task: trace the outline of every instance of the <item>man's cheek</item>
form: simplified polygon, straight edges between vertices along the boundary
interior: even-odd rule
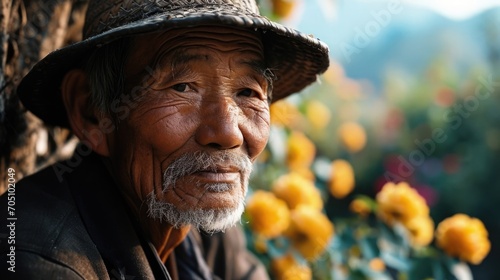
[[[165,120],[167,121],[157,123],[157,125],[152,125],[144,138],[149,144],[159,155],[168,156],[183,147],[191,139],[195,132],[196,127],[192,122],[178,120],[174,121],[170,120]]]
[[[257,157],[265,148],[267,144],[269,137],[270,130],[269,125],[265,124],[259,125],[253,124],[248,126],[245,130],[247,135],[246,140],[248,147],[248,155],[253,162]]]

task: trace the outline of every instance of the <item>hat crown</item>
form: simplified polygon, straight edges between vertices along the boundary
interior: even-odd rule
[[[131,23],[135,21],[151,17],[157,15],[172,12],[181,8],[185,14],[187,9],[191,9],[195,13],[197,8],[211,6],[228,6],[235,10],[247,13],[260,14],[255,0],[120,0],[109,1],[95,0],[90,0],[89,2],[83,34],[85,39],[102,33],[108,30]],[[175,18],[175,14],[171,17]]]

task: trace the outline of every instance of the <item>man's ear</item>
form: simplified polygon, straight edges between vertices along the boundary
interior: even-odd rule
[[[91,147],[93,151],[103,156],[109,156],[109,151],[106,136],[100,129],[99,122],[101,117],[97,116],[95,109],[90,105],[90,89],[86,73],[83,70],[75,69],[68,72],[64,77],[61,86],[62,99],[66,109],[70,125],[74,134],[84,143]]]

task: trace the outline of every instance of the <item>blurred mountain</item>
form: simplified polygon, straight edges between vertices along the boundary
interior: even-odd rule
[[[321,18],[322,10],[319,5],[310,5],[303,11],[302,20],[298,28],[315,35],[330,46],[332,58],[343,65],[347,76],[356,79],[365,79],[374,85],[376,89],[381,87],[384,76],[388,73],[397,73],[404,76],[420,75],[434,61],[445,63],[460,75],[465,75],[477,67],[487,67],[489,60],[494,59],[491,48],[492,40],[496,42],[497,51],[500,46],[498,34],[500,34],[500,8],[491,9],[465,20],[457,21],[444,17],[431,10],[394,1],[373,1],[351,0],[337,3],[337,15]],[[306,20],[315,16],[316,21]]]

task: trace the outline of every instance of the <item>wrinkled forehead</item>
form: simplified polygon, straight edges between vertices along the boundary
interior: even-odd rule
[[[261,38],[260,33],[255,31],[224,27],[214,26],[208,27],[201,27],[181,29],[175,29],[164,32],[160,32],[138,36],[133,38],[129,51],[127,62],[125,66],[125,77],[130,77],[135,76],[148,68],[154,67],[160,64],[168,63],[171,67],[177,62],[181,62],[198,55],[204,55],[208,59],[214,59],[209,54],[216,51],[219,56],[229,55],[236,52],[245,60],[259,68],[265,68],[264,50]]]

